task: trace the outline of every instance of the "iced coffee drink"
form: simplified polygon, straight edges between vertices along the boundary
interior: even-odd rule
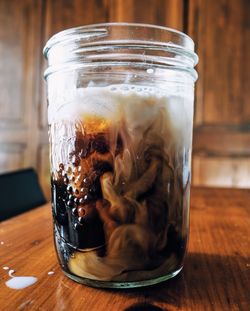
[[[64,30],[50,38],[44,49],[44,54],[48,61],[48,67],[44,74],[47,84],[53,219],[55,247],[62,270],[70,278],[78,282],[96,287],[123,288],[151,285],[164,281],[178,274],[182,268],[188,238],[189,222],[190,165],[191,159],[194,83],[198,77],[194,67],[199,59],[194,52],[194,42],[187,35],[173,29],[153,25],[120,23],[106,23],[85,26]]]
[[[156,280],[165,275],[170,275],[181,269],[187,241],[188,229],[188,217],[192,123],[193,114],[191,97],[172,94],[165,90],[149,86],[125,84],[98,87],[90,86],[78,88],[70,102],[60,102],[54,107],[49,109],[51,156],[52,199],[56,248],[62,268],[67,275],[92,280],[107,282],[139,282],[145,280]]]

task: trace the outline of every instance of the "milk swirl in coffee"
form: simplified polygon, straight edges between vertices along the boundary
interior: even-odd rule
[[[61,265],[65,272],[78,276],[94,280],[111,281],[137,281],[159,277],[181,268],[186,246],[188,231],[188,215],[190,176],[191,141],[192,134],[193,99],[174,94],[152,87],[137,86],[124,84],[105,87],[91,86],[77,89],[75,96],[71,101],[59,102],[48,109],[50,126],[52,195],[55,239]]]

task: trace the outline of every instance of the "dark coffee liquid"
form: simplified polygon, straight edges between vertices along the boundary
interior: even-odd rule
[[[81,132],[77,132],[75,142],[75,151],[70,154],[69,158],[71,162],[67,169],[63,163],[60,163],[57,171],[52,176],[52,191],[53,213],[56,226],[61,237],[67,242],[80,249],[91,248],[97,247],[105,243],[105,236],[103,228],[103,223],[100,218],[95,205],[97,200],[103,200],[100,182],[100,177],[106,172],[113,171],[112,163],[104,159],[109,150],[109,146],[106,140],[104,132],[96,135],[87,135],[83,136]]]

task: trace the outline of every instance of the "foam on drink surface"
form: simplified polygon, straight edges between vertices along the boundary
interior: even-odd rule
[[[56,98],[48,108],[49,124],[55,123],[59,121],[74,121],[84,123],[85,118],[91,116],[101,117],[115,123],[119,123],[124,117],[131,132],[136,130],[139,135],[139,129],[143,130],[158,114],[163,114],[172,139],[179,140],[181,145],[185,142],[190,143],[192,127],[193,111],[193,107],[192,102],[193,98],[175,93],[170,89],[163,90],[155,87],[139,86],[124,84],[119,85],[112,85],[105,87],[90,86],[85,88],[77,88],[73,91],[69,101],[64,99]]]

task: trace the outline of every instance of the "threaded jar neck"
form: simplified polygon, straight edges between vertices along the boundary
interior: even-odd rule
[[[146,64],[158,67],[176,70],[187,71],[192,76],[194,81],[197,79],[197,74],[194,68],[198,61],[198,57],[194,52],[194,42],[190,37],[183,33],[170,28],[144,24],[120,23],[104,23],[73,28],[62,31],[56,34],[49,39],[43,51],[44,55],[48,60],[49,65],[44,74],[45,79],[51,74],[58,71],[75,69],[75,68],[107,66],[111,67],[120,66],[131,66],[140,67]]]

